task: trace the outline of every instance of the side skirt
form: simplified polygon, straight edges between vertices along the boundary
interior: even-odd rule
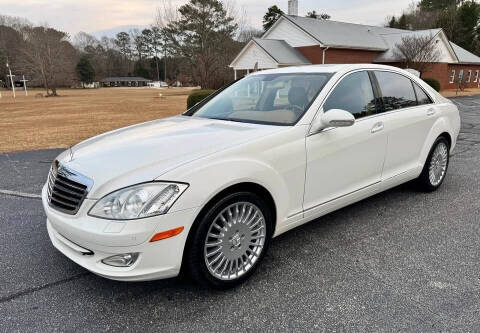
[[[307,223],[327,214],[352,204],[379,193],[414,179],[418,177],[423,167],[419,167],[402,173],[390,178],[381,181],[338,198],[332,200],[311,208],[304,211],[304,217],[299,219],[298,218],[298,214],[294,221],[290,221],[277,228],[274,237],[275,237],[296,227]]]

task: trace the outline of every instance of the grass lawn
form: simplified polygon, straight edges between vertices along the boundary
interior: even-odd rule
[[[47,148],[65,148],[77,143],[82,140],[107,131],[129,125],[174,115],[181,113],[186,110],[186,100],[191,90],[190,88],[151,89],[145,88],[103,88],[101,89],[79,89],[59,90],[59,97],[39,98],[34,95],[44,92],[40,90],[31,90],[27,98],[23,91],[17,91],[17,98],[13,99],[10,91],[1,90],[2,97],[0,101],[0,153]]]

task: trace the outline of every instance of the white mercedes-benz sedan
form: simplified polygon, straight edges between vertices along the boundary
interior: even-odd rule
[[[251,276],[262,260],[273,237],[342,207],[411,180],[426,191],[434,191],[442,184],[447,171],[450,153],[455,145],[460,128],[460,119],[457,107],[412,74],[394,67],[367,64],[363,65],[328,65],[293,67],[256,72],[220,90],[181,115],[128,127],[103,134],[80,143],[59,155],[52,165],[42,196],[47,218],[48,233],[54,246],[70,259],[94,273],[107,278],[126,281],[152,280],[177,276],[184,268],[198,283],[215,288],[227,288],[238,284]]]

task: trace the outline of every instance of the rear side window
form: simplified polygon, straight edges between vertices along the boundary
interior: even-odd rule
[[[419,85],[414,82],[412,82],[414,86],[415,91],[417,98],[418,105],[420,105],[431,104],[432,102],[430,98]]]
[[[341,109],[349,112],[353,114],[356,119],[376,113],[375,112],[375,100],[371,83],[368,73],[365,70],[360,72],[356,72],[343,78],[335,88],[325,102],[323,108],[325,112],[332,109]]]
[[[385,111],[388,111],[405,108],[417,105],[417,102],[413,87],[410,79],[402,75],[390,72],[375,71],[375,75],[377,79],[382,96],[382,99]]]

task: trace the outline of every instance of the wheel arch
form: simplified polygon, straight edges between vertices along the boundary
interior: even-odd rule
[[[450,150],[453,149],[453,128],[447,118],[443,118],[438,119],[432,127],[430,131],[424,144],[420,158],[420,165],[423,167],[427,159],[429,153],[434,143],[439,137],[443,136],[448,141]]]
[[[261,185],[255,182],[246,181],[244,182],[240,182],[229,186],[221,190],[212,197],[200,210],[194,220],[188,234],[182,256],[182,272],[184,269],[185,255],[191,243],[191,236],[195,233],[201,218],[218,200],[218,199],[227,195],[239,192],[248,192],[256,194],[266,201],[267,205],[271,209],[273,224],[271,234],[274,235],[277,224],[277,207],[274,198],[268,189]]]
[[[437,138],[439,137],[443,137],[447,140],[449,147],[448,145],[449,149],[450,149],[452,145],[452,139],[451,135],[447,132],[445,132],[441,133]]]

